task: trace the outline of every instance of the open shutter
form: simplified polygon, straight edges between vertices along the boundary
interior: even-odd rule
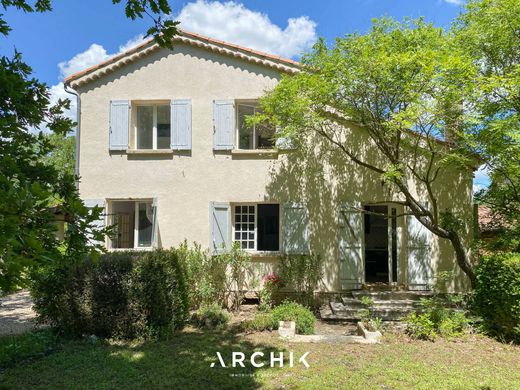
[[[153,198],[152,205],[152,234],[151,241],[153,249],[158,247],[158,220],[157,207],[158,203],[157,198]]]
[[[363,240],[364,235],[363,222],[363,215],[360,204],[354,204],[350,205],[341,205],[339,215],[339,254],[341,290],[359,289],[362,287],[364,277]]]
[[[231,100],[223,100],[221,101],[214,101],[213,123],[214,129],[213,146],[214,150],[233,150],[233,138],[234,116],[234,102]]]
[[[83,200],[85,207],[86,207],[90,209],[95,207],[99,207],[103,208],[103,210],[98,220],[94,221],[93,221],[92,225],[97,228],[99,229],[103,229],[105,225],[105,212],[106,214],[105,205],[105,200],[103,199],[85,199]],[[105,245],[105,240],[101,241],[94,241],[95,243]],[[90,234],[88,239],[93,240],[93,238]]]
[[[129,125],[129,111],[130,105],[128,100],[115,100],[110,102],[110,112],[109,135],[109,150],[126,150],[128,147]]]
[[[294,149],[295,145],[293,141],[288,137],[277,137],[275,141],[275,145],[277,149],[283,150],[287,150]],[[277,133],[279,131],[278,127],[277,129]]]
[[[413,215],[407,215],[408,261],[408,286],[410,290],[430,290],[433,283],[433,271],[431,263],[431,249],[433,234]]]
[[[212,253],[217,254],[222,252],[231,248],[231,212],[230,205],[226,203],[210,202],[210,238],[211,242],[210,244]]]
[[[191,100],[171,100],[171,149],[176,150],[191,150],[192,144],[192,123]]]
[[[306,208],[300,204],[285,204],[283,208],[283,249],[286,254],[309,254],[309,245],[308,238],[309,240],[308,217]]]

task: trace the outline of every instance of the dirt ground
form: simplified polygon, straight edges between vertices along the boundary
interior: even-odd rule
[[[36,327],[35,321],[36,314],[32,309],[32,299],[28,291],[23,291],[8,295],[4,297],[0,298],[0,336],[23,333]]]

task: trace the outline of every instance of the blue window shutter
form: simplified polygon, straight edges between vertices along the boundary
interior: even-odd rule
[[[431,248],[433,237],[433,233],[429,230],[413,215],[407,215],[407,235],[408,265],[408,288],[411,290],[431,290],[433,282],[433,271],[431,261]],[[424,206],[428,208],[427,202]]]
[[[98,220],[92,222],[93,227],[100,229],[104,228],[105,224],[106,209],[105,208],[105,199],[83,199],[84,204],[87,208],[91,209],[95,207],[99,207],[104,208],[100,215]],[[95,243],[105,245],[105,241],[101,241],[99,242],[93,239],[93,238],[89,233],[88,235],[90,240]]]
[[[191,100],[171,100],[171,148],[174,150],[191,150],[192,144],[192,123]]]
[[[277,136],[275,140],[275,147],[281,150],[286,150],[295,149],[295,145],[292,139],[288,137],[283,137]],[[280,131],[278,127],[276,130],[277,134]]]
[[[341,289],[361,289],[364,278],[364,247],[363,243],[364,235],[364,231],[362,207],[360,203],[345,205],[341,205],[339,210],[338,233],[340,275]]]
[[[213,145],[214,150],[233,150],[234,118],[235,113],[234,106],[234,102],[231,100],[220,100],[218,101],[214,101],[213,124],[214,128]]]
[[[283,211],[283,249],[286,254],[309,254],[309,233],[307,209],[302,204],[284,204]]]
[[[110,102],[110,112],[109,135],[109,150],[126,150],[128,147],[129,125],[129,111],[130,105],[128,100],[115,100]]]
[[[226,203],[210,202],[210,251],[215,254],[221,253],[225,250],[230,249],[231,245],[231,212],[230,205]]]
[[[153,197],[152,208],[152,236],[151,240],[153,249],[158,247],[158,213],[157,215],[158,203],[157,198]]]

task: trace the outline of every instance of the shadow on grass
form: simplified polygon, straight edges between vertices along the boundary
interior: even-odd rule
[[[103,343],[91,344],[84,342],[67,345],[63,350],[32,363],[22,364],[7,370],[0,375],[0,388],[91,388],[100,389],[123,388],[148,388],[211,389],[215,388],[236,389],[255,389],[261,386],[257,376],[258,370],[272,370],[269,366],[269,352],[283,352],[273,345],[257,343],[253,344],[241,335],[231,333],[205,332],[189,330],[177,334],[167,341],[136,343]],[[231,363],[232,352],[242,352],[246,355],[245,368],[240,367],[232,368]],[[254,351],[264,352],[264,357],[256,360],[265,363],[264,368],[254,368],[248,360]],[[221,354],[227,367],[221,367],[216,352]]]

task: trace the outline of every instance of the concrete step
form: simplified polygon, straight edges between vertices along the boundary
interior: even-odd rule
[[[396,321],[401,320],[413,311],[409,309],[405,308],[385,307],[381,307],[370,311],[373,317],[378,317],[386,321]],[[344,307],[342,308],[331,309],[335,319],[354,320],[360,320],[359,310],[353,309],[349,309]],[[329,318],[333,318],[330,315],[329,313]]]
[[[417,300],[406,299],[392,300],[385,300],[373,299],[373,303],[370,307],[377,307],[383,305],[398,307],[421,308],[421,302]],[[352,308],[359,308],[361,309],[366,307],[359,299],[346,297],[342,297],[341,300],[343,305]]]
[[[378,301],[403,300],[408,300],[419,301],[423,298],[429,298],[433,295],[431,292],[417,291],[377,291],[357,290],[351,292],[352,296],[357,299],[360,299],[365,296]]]

